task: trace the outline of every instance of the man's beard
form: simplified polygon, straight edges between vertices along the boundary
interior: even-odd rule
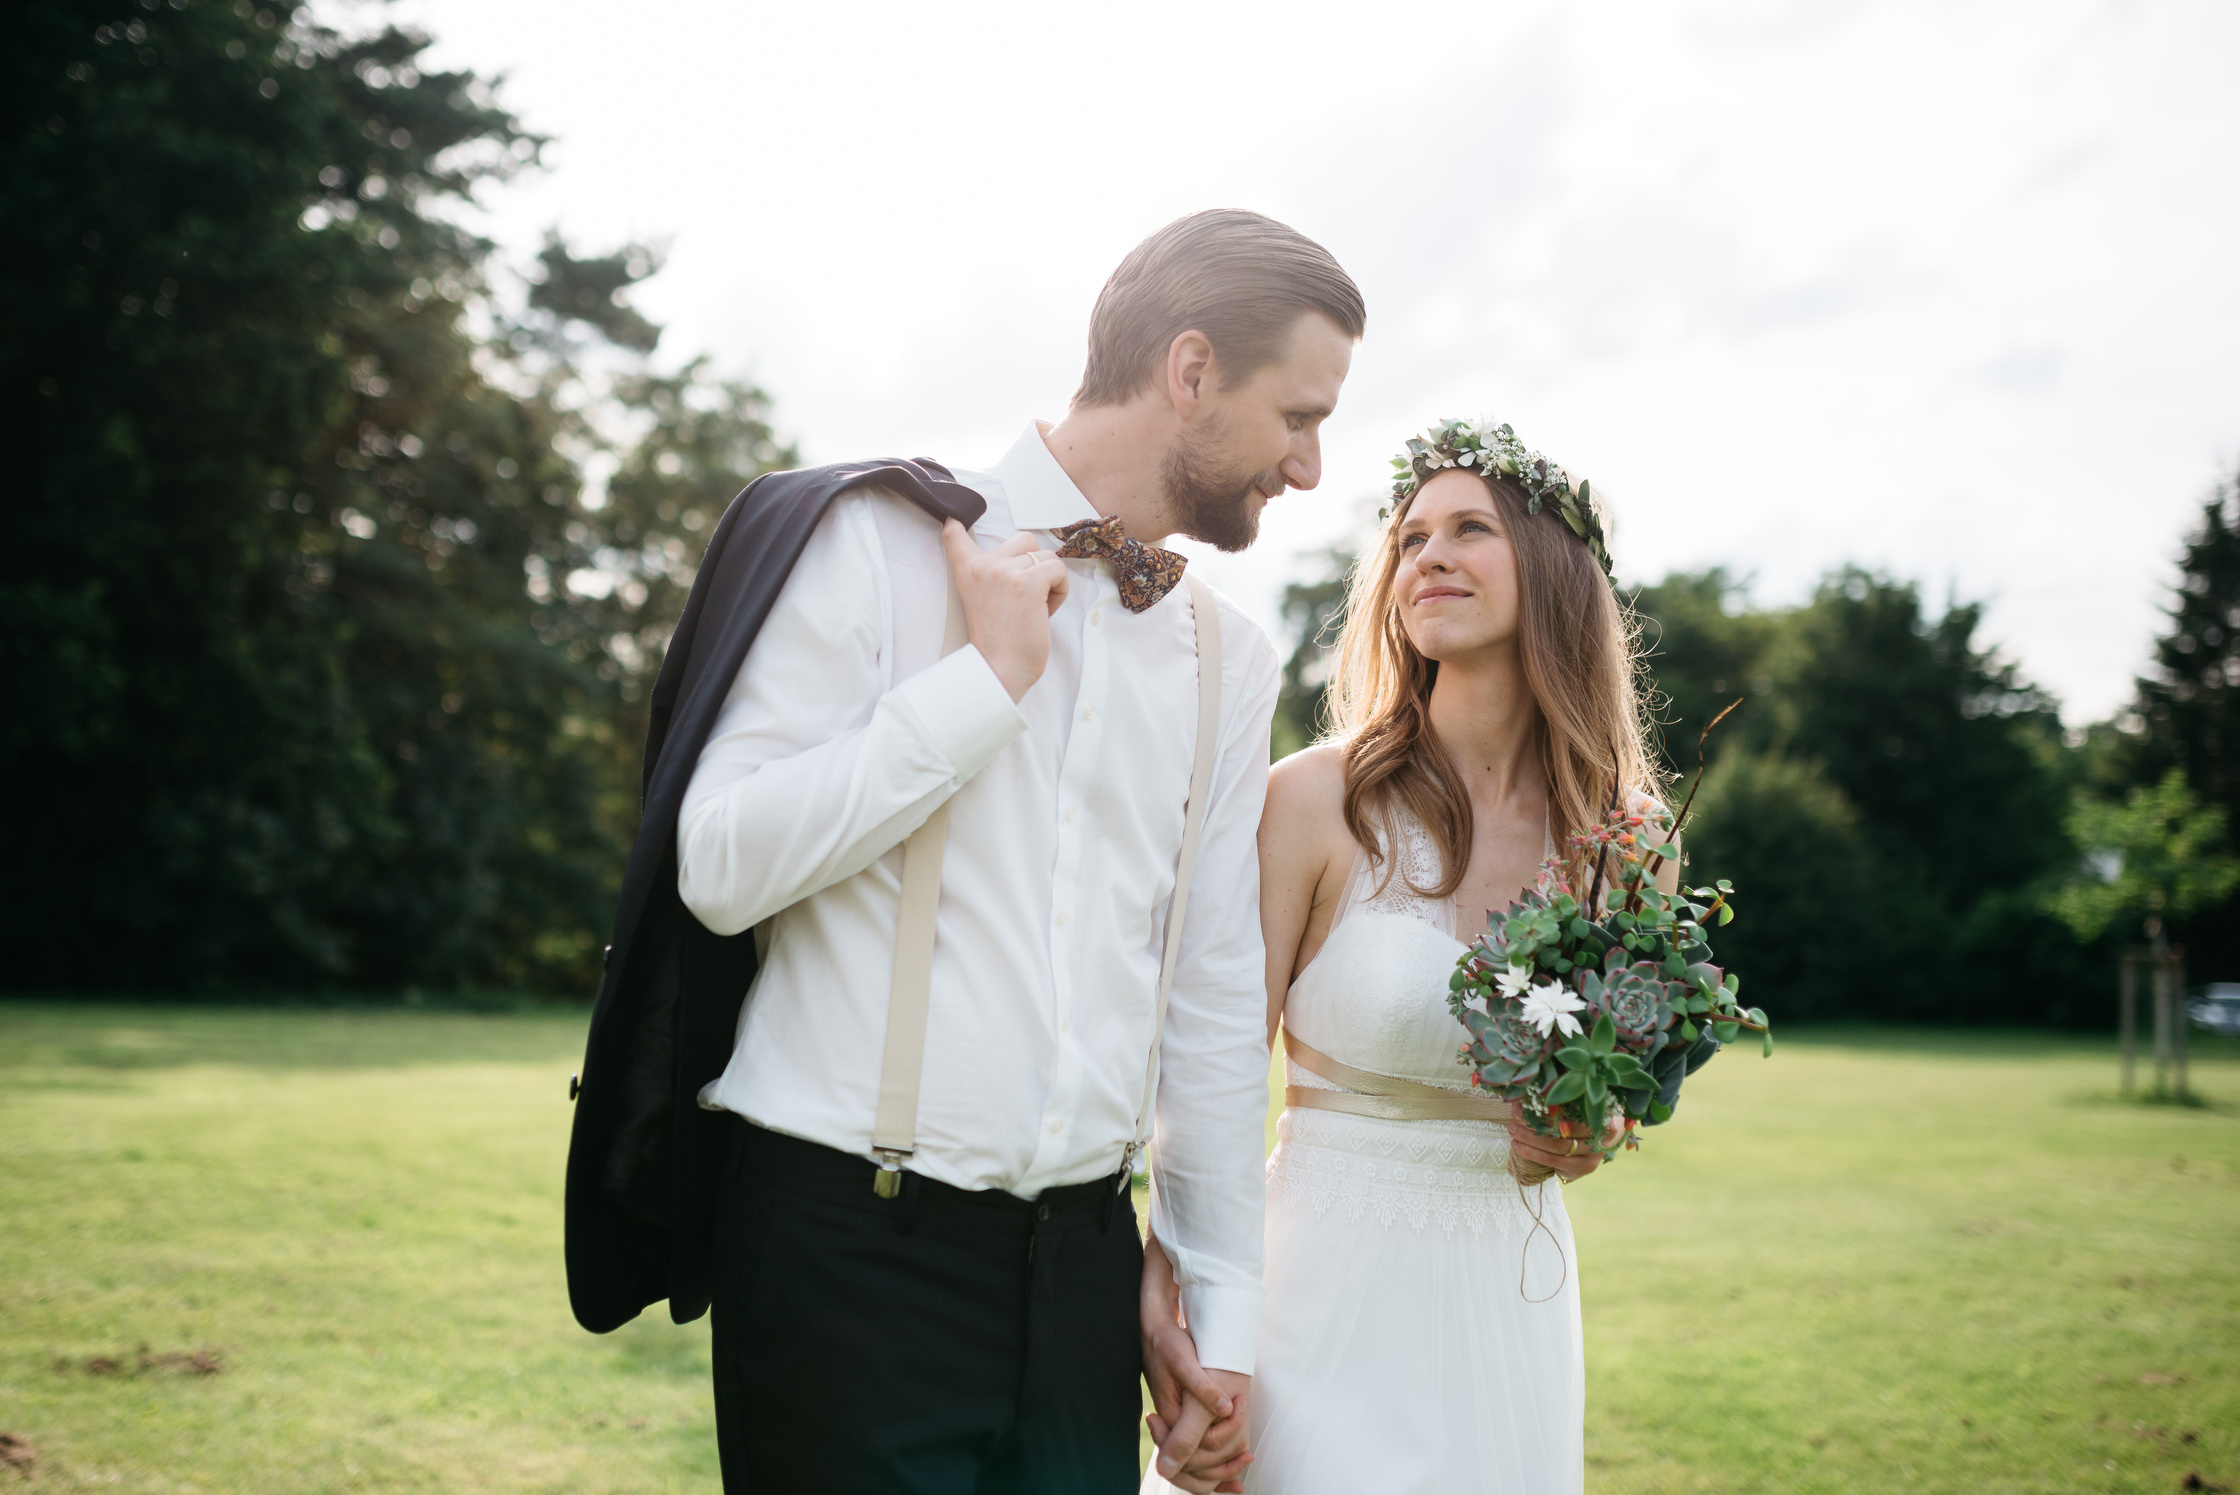
[[[1284,484],[1276,472],[1238,474],[1224,470],[1217,456],[1226,429],[1217,424],[1208,426],[1195,440],[1186,433],[1179,437],[1165,460],[1163,480],[1170,513],[1179,532],[1228,554],[1244,550],[1256,539],[1260,508],[1251,500],[1255,489],[1265,493],[1280,492]]]

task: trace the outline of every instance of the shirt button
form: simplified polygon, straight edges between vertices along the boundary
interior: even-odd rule
[[[1101,609],[1092,610],[1089,621],[1092,626],[1097,626],[1101,618]]]
[[[1071,1028],[1070,1018],[1061,1020],[1061,1030],[1070,1034]]]
[[[1064,813],[1064,821],[1069,824],[1074,822],[1076,817],[1076,811],[1072,808],[1067,808]]]
[[[1061,1135],[1064,1129],[1064,1124],[1062,1120],[1054,1120],[1049,1123],[1049,1132],[1053,1135]]]
[[[1064,911],[1060,911],[1055,914],[1054,922],[1056,926],[1061,927],[1065,926],[1068,921],[1068,916]]]
[[[1085,721],[1093,720],[1097,711],[1094,706],[1083,708],[1082,715],[1082,719]]]

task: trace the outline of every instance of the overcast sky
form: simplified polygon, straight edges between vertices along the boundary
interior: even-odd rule
[[[1273,626],[1277,593],[1303,552],[1357,534],[1399,441],[1437,416],[1491,412],[1613,500],[1622,577],[1722,564],[1762,603],[1800,599],[1830,566],[1856,561],[1989,606],[1986,634],[2060,697],[2071,724],[2115,711],[2145,660],[2183,535],[2240,439],[2240,5],[1933,3],[1220,4],[905,4],[398,0],[387,12],[436,36],[436,62],[508,75],[502,98],[554,144],[547,171],[490,195],[487,231],[526,254],[549,225],[591,250],[639,237],[670,244],[668,267],[637,294],[676,357],[698,352],[764,385],[808,461],[903,453],[985,465],[1034,417],[1056,418],[1078,376],[1088,310],[1111,266],[1151,228],[1202,206],[1252,207],[1326,243],[1364,288],[1370,328],[1327,436],[1324,485],[1271,506],[1253,553],[1207,561],[1210,576]],[[381,7],[328,0],[329,19],[370,24]]]

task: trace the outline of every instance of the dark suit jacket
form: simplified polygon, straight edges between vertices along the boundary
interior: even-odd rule
[[[713,1209],[739,1134],[736,1118],[698,1109],[697,1091],[722,1072],[730,1056],[739,1006],[757,966],[752,932],[716,937],[683,907],[677,891],[676,823],[690,775],[736,673],[813,530],[839,494],[871,485],[903,493],[938,519],[978,520],[986,503],[937,464],[924,460],[846,464],[764,475],[736,497],[715,529],[654,686],[642,784],[642,822],[628,863],[581,1074],[566,1174],[565,1256],[572,1311],[586,1329],[607,1333],[665,1297],[675,1322],[689,1322],[709,1307]]]

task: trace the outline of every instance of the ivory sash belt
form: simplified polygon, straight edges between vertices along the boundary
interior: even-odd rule
[[[1513,1115],[1510,1102],[1493,1097],[1456,1091],[1358,1068],[1320,1053],[1286,1028],[1283,1034],[1287,1055],[1304,1069],[1344,1089],[1330,1091],[1287,1085],[1284,1098],[1288,1106],[1326,1110],[1379,1119],[1404,1120],[1483,1120],[1505,1122]]]

